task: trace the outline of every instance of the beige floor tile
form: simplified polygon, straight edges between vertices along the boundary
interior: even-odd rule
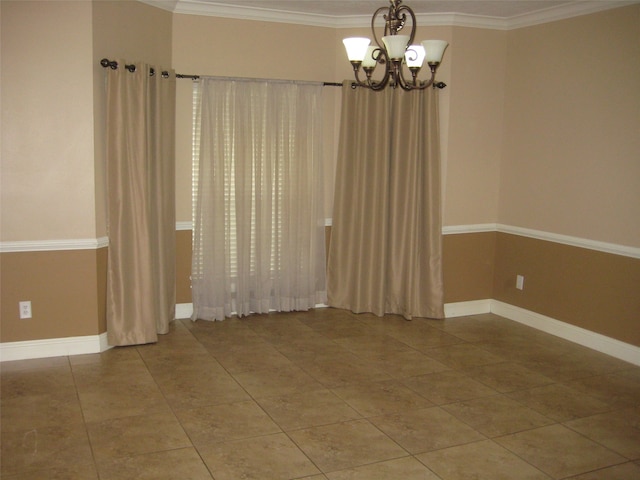
[[[63,356],[59,357],[55,357],[7,361],[0,362],[0,371],[2,375],[14,372],[24,372],[28,371],[62,367],[68,369],[70,365],[70,357]]]
[[[16,366],[8,371],[3,370],[0,382],[0,394],[1,398],[9,398],[27,395],[35,395],[46,394],[61,387],[74,387],[75,385],[71,369],[67,361],[66,365],[44,368],[20,369]]]
[[[346,386],[333,389],[333,392],[345,401],[363,416],[367,417],[404,412],[410,410],[420,409],[433,406],[433,404],[421,396],[417,394],[397,381],[391,380],[392,381],[373,382]]]
[[[208,352],[206,350],[197,352],[187,351],[183,351],[177,354],[172,354],[158,355],[145,359],[146,366],[151,374],[155,376],[169,376],[173,373],[184,372],[188,373],[195,372],[202,372],[206,375],[227,373],[224,367]]]
[[[63,425],[33,429],[26,431],[2,432],[1,451],[0,457],[2,461],[1,470],[2,476],[10,474],[48,469],[67,469],[77,465],[89,464],[93,462],[91,450],[85,426],[81,424],[69,424]]]
[[[571,480],[636,480],[640,478],[640,465],[632,463],[627,463],[618,465],[571,477]]]
[[[78,394],[85,422],[95,422],[122,417],[160,413],[170,413],[169,406],[158,386],[153,381],[137,382],[126,376],[121,381],[113,380],[85,387],[78,387]]]
[[[474,345],[465,343],[435,348],[430,348],[423,350],[425,354],[452,368],[465,368],[469,367],[504,362],[502,358]]]
[[[409,452],[415,454],[448,447],[477,441],[485,439],[483,435],[439,407],[433,407],[426,409],[411,411],[400,414],[388,415],[370,418],[371,422]]]
[[[234,377],[251,396],[255,399],[288,395],[316,389],[322,388],[322,385],[300,368],[294,365],[288,365],[288,366],[264,369],[260,370],[244,372],[234,375]]]
[[[398,459],[390,460],[339,471],[327,474],[329,480],[388,480],[392,479],[413,480],[438,480],[440,478],[413,457],[404,457]]]
[[[85,463],[81,464],[75,464],[65,468],[53,468],[35,471],[31,471],[21,474],[1,476],[3,480],[98,480],[98,473],[93,463]]]
[[[195,409],[181,410],[176,412],[182,426],[195,446],[199,447],[205,445],[227,441],[276,433],[280,433],[282,431],[254,401],[241,402],[201,407]]]
[[[417,455],[418,459],[445,480],[510,480],[514,479],[523,480],[543,480],[551,478],[504,448],[489,440],[486,440]]]
[[[179,449],[124,457],[111,461],[100,462],[100,480],[120,480],[125,479],[148,480],[174,480],[178,479],[201,480],[213,480],[206,466],[194,448]]]
[[[640,396],[640,380],[628,375],[628,373],[622,372],[623,373],[610,374],[585,378],[583,379],[567,382],[567,385],[597,398],[613,407],[622,408],[638,406]]]
[[[372,367],[384,372],[395,378],[405,378],[443,371],[451,369],[450,368],[418,351],[410,350],[411,351],[380,353],[364,358]]]
[[[410,346],[385,334],[377,334],[370,332],[367,334],[343,338],[334,340],[336,343],[357,356],[366,358],[386,353],[409,352],[413,350]]]
[[[514,453],[524,460],[556,479],[568,477],[619,464],[626,462],[625,458],[569,429],[561,425],[553,425],[493,439],[498,443]]]
[[[355,337],[370,334],[372,330],[367,325],[354,318],[349,316],[332,318],[326,319],[319,318],[314,321],[303,321],[303,323],[325,337],[331,339],[339,339],[347,337]]]
[[[198,449],[201,456],[216,480],[262,480],[266,479],[275,480],[284,480],[314,475],[320,473],[314,465],[290,439],[284,433],[265,436],[202,447]]]
[[[117,383],[133,385],[138,384],[148,384],[152,385],[155,383],[151,374],[148,368],[140,358],[138,361],[130,362],[116,362],[105,364],[85,364],[72,367],[75,384],[79,390],[85,391],[93,387],[108,386]]]
[[[322,389],[279,397],[273,397],[258,399],[258,402],[275,422],[285,431],[343,422],[354,419],[361,418],[360,414],[336,395],[327,389]]]
[[[474,379],[502,393],[541,386],[553,383],[551,379],[515,363],[507,362],[467,368],[464,373]]]
[[[318,356],[312,361],[299,363],[300,367],[306,372],[327,388],[335,388],[346,385],[387,380],[391,379],[390,375],[372,366],[371,363],[354,355],[348,354],[344,355],[328,355]]]
[[[584,417],[603,412],[609,411],[611,407],[602,401],[562,384],[553,384],[540,387],[514,392],[507,394],[510,397],[525,405],[558,422],[562,422]]]
[[[541,414],[503,395],[496,395],[442,406],[442,408],[476,430],[490,438],[548,425],[554,422]]]
[[[640,460],[640,407],[600,414],[568,422],[565,425],[587,437],[622,455],[631,460]]]
[[[290,432],[289,435],[305,454],[325,473],[401,457],[407,456],[407,452],[387,436],[383,434],[366,420],[356,420],[338,424],[316,427]]]
[[[175,409],[184,409],[249,400],[249,396],[233,377],[226,372],[208,371],[202,369],[194,370],[186,370],[177,369],[176,371],[159,374],[155,374],[154,377],[169,405]]]
[[[409,321],[397,315],[376,316],[329,308],[289,314],[271,314],[214,322],[177,321],[154,345],[112,348],[104,353],[0,363],[1,480],[93,480],[99,478],[305,479],[310,480],[503,478],[503,467],[518,473],[506,478],[537,478],[540,471],[553,478],[614,479],[640,478],[640,440],[638,436],[640,385],[640,368],[491,314],[442,320],[416,319]],[[543,417],[560,424],[536,427]]]
[[[285,345],[278,345],[277,350],[284,355],[295,364],[299,365],[311,363],[318,359],[322,359],[328,357],[337,357],[349,355],[349,351],[327,338],[318,335],[312,338],[306,337],[298,338],[290,343]]]
[[[132,456],[147,453],[190,447],[191,443],[178,421],[173,414],[167,414],[145,415],[113,419],[94,423],[88,423],[87,428],[93,452],[97,461],[101,462],[127,456]]]
[[[141,360],[140,354],[135,346],[127,346],[123,347],[114,347],[100,353],[75,355],[69,357],[69,362],[72,368],[77,366],[91,364],[99,364],[108,365],[114,363],[137,361]]]
[[[424,352],[430,348],[447,346],[465,343],[462,339],[438,329],[419,323],[413,323],[417,320],[413,320],[410,325],[403,325],[393,328],[388,329],[388,335],[402,342],[419,351]]]
[[[261,370],[267,368],[274,368],[285,367],[291,365],[291,361],[272,346],[270,344],[257,347],[242,347],[215,355],[218,361],[229,373],[234,374],[251,371]]]
[[[76,424],[82,424],[84,421],[81,408],[75,388],[71,387],[61,387],[44,394],[4,398],[0,400],[0,424],[3,432],[14,431],[26,431],[39,428],[59,425]]]
[[[627,363],[601,353],[589,350],[584,347],[573,344],[569,344],[561,349],[556,349],[553,355],[542,356],[538,357],[533,356],[524,360],[524,365],[531,369],[541,373],[555,381],[563,382],[622,371],[630,367]]]
[[[438,372],[401,380],[406,386],[425,398],[438,405],[498,394],[498,392],[471,378],[458,371],[450,371]]]

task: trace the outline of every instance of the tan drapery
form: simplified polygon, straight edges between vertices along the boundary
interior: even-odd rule
[[[380,93],[363,88],[352,89],[349,82],[345,82],[342,92],[341,128],[336,175],[334,210],[328,262],[328,300],[330,306],[348,309],[358,313],[369,312],[381,316],[387,313],[401,314],[406,318],[419,317],[442,318],[444,314],[443,296],[439,141],[437,99],[438,92],[431,88],[409,92],[390,88]]]
[[[109,251],[107,281],[107,324],[109,345],[130,345],[156,342],[158,333],[167,333],[169,324],[175,317],[175,155],[174,149],[175,101],[175,74],[171,71],[168,79],[158,74],[149,76],[150,65],[136,63],[136,71],[132,73],[123,68],[125,61],[119,61],[121,67],[114,70],[108,69],[107,86],[107,179]],[[154,67],[155,72],[161,72],[161,68]]]

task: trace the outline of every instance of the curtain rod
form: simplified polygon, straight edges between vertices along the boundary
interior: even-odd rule
[[[100,65],[104,68],[110,68],[114,70],[118,68],[118,62],[104,58],[100,61]],[[175,74],[176,78],[184,79],[185,78],[195,80],[199,79],[202,77],[199,75]],[[322,82],[323,86],[331,86],[342,87],[342,83],[334,82]],[[136,71],[136,65],[129,65],[125,64],[125,69],[132,73]],[[168,71],[162,71],[161,74],[164,79],[170,77]],[[154,76],[156,71],[152,68],[150,68],[149,76]]]

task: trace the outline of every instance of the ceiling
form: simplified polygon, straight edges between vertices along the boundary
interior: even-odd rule
[[[430,25],[457,25],[504,29],[516,28],[599,11],[639,2],[640,0],[404,0],[403,4],[412,8],[421,24]],[[178,13],[214,16],[335,27],[369,26],[374,11],[389,4],[387,0],[139,0]]]

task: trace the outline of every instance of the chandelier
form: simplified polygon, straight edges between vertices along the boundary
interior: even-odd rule
[[[371,28],[374,39],[376,45],[370,45],[371,39],[362,37],[350,37],[343,40],[347,53],[348,58],[353,67],[355,78],[354,86],[359,86],[369,88],[373,90],[382,90],[388,85],[394,88],[400,87],[405,90],[423,89],[431,86],[442,88],[446,86],[443,82],[435,83],[436,72],[448,43],[443,40],[424,40],[419,45],[413,44],[416,27],[416,18],[412,8],[402,4],[402,0],[389,0],[390,6],[378,8],[373,15],[371,22]],[[380,40],[376,34],[375,26],[376,20],[380,14],[385,20],[384,33]],[[425,60],[431,72],[430,78],[425,81],[421,81],[417,78]],[[411,18],[411,30],[409,35],[398,34],[405,26],[407,16]],[[379,80],[375,80],[372,75],[378,65],[384,70],[384,76]],[[405,63],[411,75],[410,79],[405,78]],[[365,71],[366,79],[362,81],[360,73],[361,68]]]

